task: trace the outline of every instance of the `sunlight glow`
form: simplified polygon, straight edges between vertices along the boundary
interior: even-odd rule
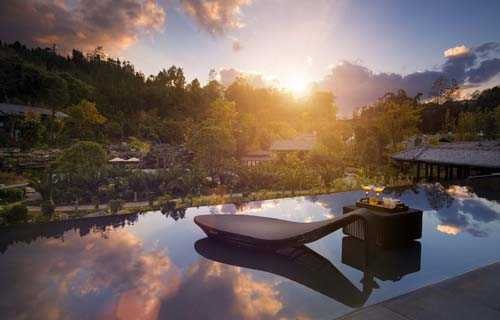
[[[289,78],[284,82],[284,88],[290,91],[295,95],[301,96],[307,94],[308,82],[304,77],[297,76],[293,76]]]

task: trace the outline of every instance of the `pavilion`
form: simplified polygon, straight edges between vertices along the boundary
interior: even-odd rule
[[[461,142],[443,143],[435,146],[431,145],[426,145],[408,149],[393,155],[391,158],[402,166],[416,166],[416,180],[423,178],[427,180],[443,180],[462,179],[471,176],[492,174],[500,172],[500,140],[493,140],[491,141]]]

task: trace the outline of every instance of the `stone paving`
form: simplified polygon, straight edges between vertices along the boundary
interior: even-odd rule
[[[417,290],[401,296],[353,312],[337,319],[348,320],[409,320],[432,319],[487,319],[500,319],[500,261],[493,264],[441,282]]]

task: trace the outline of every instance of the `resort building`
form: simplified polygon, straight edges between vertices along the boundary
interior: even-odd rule
[[[273,142],[270,148],[270,151],[277,154],[282,153],[295,152],[306,153],[312,150],[317,140],[316,133],[306,134],[299,135],[291,139],[287,139],[277,140]]]
[[[254,166],[264,162],[269,161],[273,159],[272,154],[270,151],[260,150],[252,152],[249,152],[242,156],[240,159],[242,163],[248,166]]]
[[[462,179],[471,176],[492,174],[500,172],[500,141],[495,140],[493,141],[459,142],[449,143],[442,143],[436,146],[428,145],[410,148],[406,150],[393,155],[392,159],[404,167],[416,167],[416,173],[415,177],[418,181],[422,178],[429,180],[441,180]]]
[[[303,155],[311,151],[315,146],[317,139],[316,134],[302,134],[290,139],[283,139],[274,141],[269,149],[270,150],[261,150],[248,152],[240,158],[241,162],[249,166],[254,166],[267,161],[270,161],[280,156],[290,153],[298,153],[299,155]]]
[[[43,121],[49,119],[52,115],[52,110],[43,108],[21,105],[5,103],[0,103],[0,134],[4,135],[14,142],[18,139],[21,133],[21,129],[19,126],[19,120],[22,119],[28,115],[33,115],[39,117]],[[54,113],[54,117],[60,118],[64,118],[69,116],[64,113],[58,111]]]

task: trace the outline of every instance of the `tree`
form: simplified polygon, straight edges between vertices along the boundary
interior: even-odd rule
[[[63,151],[57,162],[57,170],[61,175],[67,186],[71,188],[77,204],[83,195],[90,197],[97,194],[99,187],[103,182],[105,177],[104,172],[105,166],[107,162],[105,150],[100,145],[94,142],[84,141],[80,141]]]
[[[20,138],[20,144],[22,149],[28,150],[35,146],[43,143],[42,139],[45,129],[45,127],[40,120],[40,117],[36,114],[28,112],[24,117],[18,120],[21,135]]]
[[[211,177],[215,179],[220,177],[224,170],[225,164],[231,161],[235,154],[236,148],[236,142],[234,136],[234,124],[236,117],[235,106],[233,102],[229,102],[221,99],[218,99],[212,103],[209,115],[205,121],[204,121],[194,129],[189,140],[189,147],[195,151],[197,163],[208,172]]]
[[[365,108],[354,120],[354,133],[356,146],[355,147],[358,160],[366,166],[370,166],[381,163],[387,158],[388,154],[397,151],[399,147],[398,144],[412,135],[418,132],[418,126],[420,119],[418,105],[414,99],[407,96],[405,92],[401,90],[396,93],[389,93],[377,101],[377,103],[371,107]]]
[[[418,132],[417,127],[419,119],[418,114],[413,105],[406,103],[399,104],[392,101],[388,101],[383,104],[383,110],[376,119],[376,125],[383,137],[385,137],[392,146]]]
[[[95,103],[90,102],[86,100],[82,100],[77,104],[69,108],[67,112],[70,117],[68,120],[68,130],[71,137],[75,137],[81,139],[88,139],[92,138],[97,139],[99,134],[102,132],[102,127],[108,119],[100,114],[96,107]]]
[[[454,79],[449,79],[443,76],[435,80],[432,86],[430,94],[433,97],[435,97],[438,104],[442,104],[446,102],[450,101],[456,98],[459,92],[459,88],[458,82]]]
[[[456,133],[459,140],[473,140],[477,137],[478,131],[478,119],[477,115],[471,112],[464,112],[459,115],[456,128]]]
[[[322,182],[325,187],[331,187],[335,179],[339,177],[343,174],[344,165],[345,165],[342,152],[342,148],[335,149],[331,149],[322,144],[319,144],[312,150],[308,157],[308,164],[320,175]]]

